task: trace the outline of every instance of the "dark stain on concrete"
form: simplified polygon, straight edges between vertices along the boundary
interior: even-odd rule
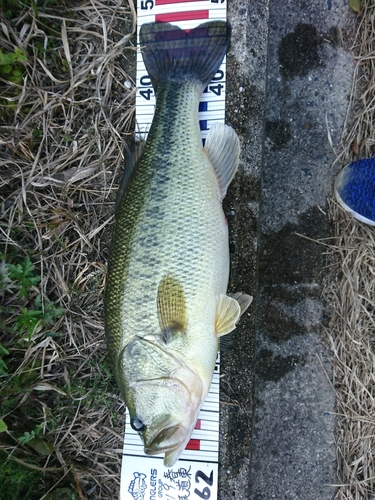
[[[337,47],[342,46],[343,44],[342,36],[341,36],[339,28],[335,26],[332,26],[329,30],[326,36],[324,37],[332,46]]]
[[[259,299],[260,310],[262,311],[262,330],[267,338],[276,343],[285,341],[295,336],[301,335],[303,332],[301,325],[294,320],[293,316],[283,313],[282,309],[266,300]]]
[[[305,362],[305,358],[300,355],[290,355],[285,357],[278,355],[274,355],[272,351],[267,349],[262,349],[257,354],[256,373],[258,377],[265,381],[270,381],[277,382],[289,372],[293,370],[297,366]]]
[[[320,289],[318,285],[320,272],[324,264],[323,247],[319,246],[318,240],[328,235],[328,223],[326,217],[318,207],[313,207],[300,216],[299,224],[286,224],[280,231],[263,234],[261,238],[259,256],[259,293],[258,297],[259,315],[258,320],[264,335],[274,342],[278,343],[308,332],[310,328],[296,321],[295,315],[286,314],[284,310],[294,306],[307,298],[318,299],[320,295]]]
[[[287,146],[292,137],[290,123],[283,120],[267,120],[266,122],[265,129],[266,137],[270,139],[272,143],[271,149],[275,151],[280,150]]]
[[[260,251],[260,274],[262,278],[261,282],[263,290],[270,292],[274,290],[275,285],[287,284],[294,285],[309,282],[316,282],[320,267],[323,262],[321,257],[317,258],[317,249],[319,245],[317,241],[312,241],[326,236],[328,229],[326,215],[316,206],[301,214],[297,224],[288,223],[278,232],[272,232],[262,235],[262,239]]]
[[[251,139],[251,129],[260,125],[264,114],[264,94],[249,79],[247,75],[242,74],[241,78],[235,79],[228,78],[226,91],[227,99],[227,121],[236,131],[240,136],[249,134]],[[227,59],[227,63],[228,67],[233,68],[233,73],[237,74],[241,73],[241,69],[229,52]]]
[[[221,369],[222,377],[220,387],[220,419],[228,424],[225,428],[225,442],[228,443],[225,453],[220,455],[220,468],[222,472],[219,477],[219,499],[238,498],[237,493],[224,486],[228,469],[231,471],[231,478],[248,467],[251,439],[251,427],[249,423],[249,417],[251,413],[253,392],[253,369],[255,362],[255,300],[248,310],[242,317],[234,332],[226,336],[221,354]],[[236,176],[229,189],[224,202],[224,211],[228,219],[229,231],[231,269],[229,287],[230,292],[241,291],[254,295],[256,290],[256,249],[254,245],[258,229],[258,217],[251,202],[259,201],[260,185],[260,179],[240,171]],[[244,498],[248,498],[244,490]]]
[[[293,32],[288,34],[281,40],[278,51],[280,70],[283,77],[288,78],[293,78],[297,76],[305,76],[313,69],[323,66],[323,60],[321,52],[321,48],[323,43],[323,37],[319,34],[314,26],[309,24],[299,23]]]

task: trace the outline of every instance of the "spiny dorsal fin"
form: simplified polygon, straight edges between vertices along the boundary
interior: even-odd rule
[[[220,337],[229,333],[234,330],[240,317],[245,311],[252,301],[252,297],[245,294],[237,293],[230,296],[221,294],[218,300],[216,318],[216,333],[218,337]]]
[[[117,216],[125,194],[128,185],[131,177],[136,169],[139,160],[143,152],[145,144],[144,139],[139,141],[133,141],[128,144],[125,144],[125,148],[124,155],[125,155],[124,170],[120,185],[118,189],[115,205],[115,212],[116,216]]]
[[[186,304],[184,292],[182,285],[174,278],[167,274],[161,281],[158,288],[157,305],[159,324],[166,342],[170,341],[173,333],[186,331],[187,324],[186,311]]]
[[[234,176],[237,170],[240,152],[240,146],[238,137],[234,129],[226,125],[219,123],[214,123],[210,129],[207,136],[204,148],[213,166],[219,182],[220,190],[222,199],[225,197],[228,187]]]

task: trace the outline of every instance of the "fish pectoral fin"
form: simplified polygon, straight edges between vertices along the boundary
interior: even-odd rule
[[[245,311],[252,301],[252,297],[245,294],[237,293],[231,296],[229,295],[220,295],[218,301],[216,319],[216,333],[218,337],[220,337],[229,333],[234,330],[240,317]]]
[[[241,315],[245,312],[252,302],[253,301],[253,297],[246,294],[240,293],[242,292],[238,292],[234,294],[228,294],[228,296],[234,299],[239,303],[241,311],[240,315]]]
[[[159,325],[163,334],[165,342],[169,342],[171,339],[173,334],[177,332],[185,332],[187,327],[186,306],[185,296],[183,288],[177,279],[167,275],[161,281],[159,285],[157,299],[157,306]]]
[[[221,294],[218,300],[216,318],[216,323],[215,328],[217,336],[220,337],[229,333],[235,329],[238,320],[241,314],[241,309],[238,301],[226,295]]]
[[[219,184],[221,196],[222,200],[225,197],[228,187],[234,176],[238,166],[240,151],[240,146],[238,137],[234,129],[226,125],[219,123],[214,123],[210,129],[207,136],[204,148],[204,150],[208,156],[214,168]]]

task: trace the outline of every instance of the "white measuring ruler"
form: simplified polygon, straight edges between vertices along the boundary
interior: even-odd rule
[[[220,354],[217,360],[210,390],[200,411],[196,425],[190,440],[174,467],[164,467],[163,456],[150,457],[144,454],[141,438],[131,427],[127,412],[121,476],[120,500],[217,500],[217,492],[219,440],[219,394]],[[144,140],[150,128],[155,108],[155,95],[139,49],[139,31],[142,24],[157,21],[169,22],[178,26],[182,29],[190,29],[210,20],[226,20],[226,0],[138,0],[138,26],[137,30],[138,44],[137,58],[136,135]],[[225,123],[226,67],[225,59],[204,92],[199,107],[199,120],[203,143],[212,124],[216,122]]]

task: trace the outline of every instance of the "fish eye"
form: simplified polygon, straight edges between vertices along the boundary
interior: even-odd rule
[[[142,421],[142,420],[137,417],[132,417],[130,422],[132,429],[138,432],[142,432],[145,428],[146,426]]]

